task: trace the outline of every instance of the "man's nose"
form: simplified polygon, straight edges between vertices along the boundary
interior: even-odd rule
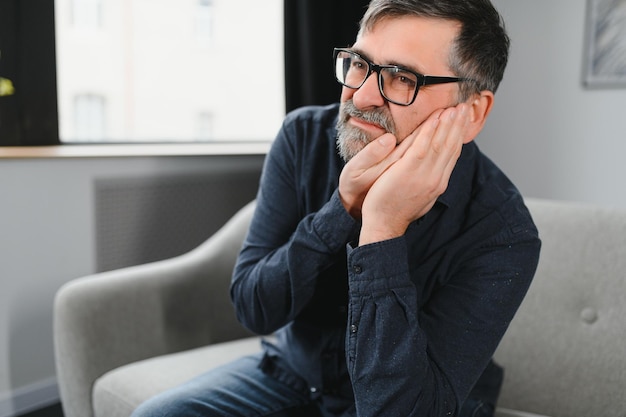
[[[364,83],[354,94],[352,99],[355,106],[360,109],[371,107],[379,107],[385,104],[385,100],[380,91],[378,83],[378,75],[376,72],[372,72],[367,78]]]

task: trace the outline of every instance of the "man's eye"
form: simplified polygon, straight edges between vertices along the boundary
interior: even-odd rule
[[[364,61],[358,60],[353,60],[352,65],[353,68],[356,69],[365,69],[367,65],[366,65]]]
[[[409,73],[398,68],[393,68],[395,69],[390,69],[387,73],[389,74],[391,81],[392,85],[396,88],[413,88],[418,84],[413,74]]]
[[[416,84],[415,79],[414,81],[413,77],[408,77],[404,75],[400,75],[396,77],[398,82],[409,87],[414,87]]]

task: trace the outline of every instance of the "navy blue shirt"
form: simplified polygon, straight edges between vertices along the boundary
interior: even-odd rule
[[[344,164],[336,150],[336,125],[338,104],[303,108],[288,115],[266,159],[257,199],[257,206],[233,275],[231,294],[240,322],[257,334],[276,334],[275,342],[264,344],[273,368],[286,372],[335,413],[347,409],[347,415],[370,416],[454,416],[489,363],[499,342],[528,289],[537,265],[540,247],[538,232],[518,190],[473,142],[464,146],[446,191],[427,214],[410,225],[403,237],[358,247],[359,222],[347,213],[338,196],[338,179]]]

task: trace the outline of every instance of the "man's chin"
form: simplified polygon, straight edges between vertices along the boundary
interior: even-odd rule
[[[346,162],[350,161],[355,155],[362,150],[364,146],[359,144],[346,144],[345,142],[337,142],[337,146],[340,157]],[[356,147],[355,145],[360,145]]]
[[[345,162],[347,162],[351,159],[367,145],[373,140],[363,131],[359,129],[351,127],[347,128],[345,127],[338,130],[337,147],[340,155]]]

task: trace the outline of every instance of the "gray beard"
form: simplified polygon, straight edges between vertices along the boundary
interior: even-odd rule
[[[351,117],[356,117],[366,121],[380,125],[385,131],[395,135],[395,126],[393,121],[386,108],[379,108],[375,110],[366,111],[362,111],[356,108],[351,100],[347,100],[341,104],[337,124],[337,138],[336,143],[339,154],[346,163],[368,144],[376,138],[368,134],[364,131],[349,124],[348,121]]]

